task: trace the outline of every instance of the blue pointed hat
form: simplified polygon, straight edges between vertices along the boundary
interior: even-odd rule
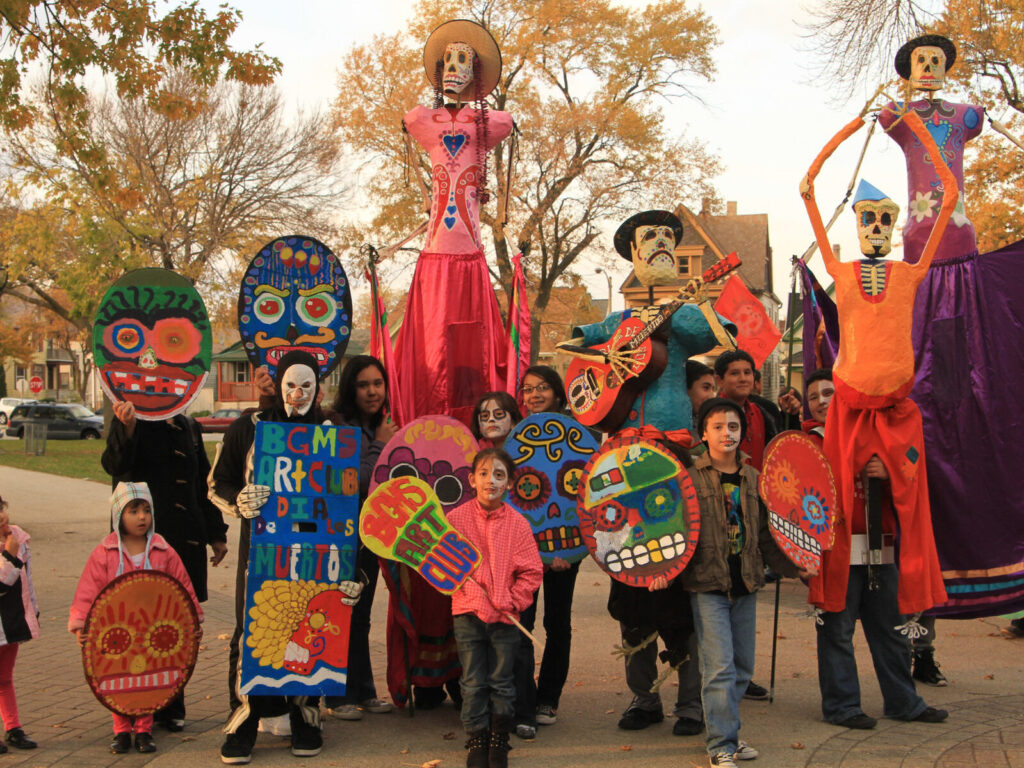
[[[862,201],[879,201],[891,198],[887,195],[862,178],[859,184],[851,207]]]

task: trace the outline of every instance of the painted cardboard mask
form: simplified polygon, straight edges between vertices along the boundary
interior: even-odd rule
[[[197,291],[187,279],[167,269],[147,268],[128,273],[114,283],[100,302],[92,332],[92,343],[94,358],[104,392],[112,402],[127,401],[135,405],[137,417],[143,420],[162,420],[183,412],[199,393],[208,375],[212,353],[212,334],[205,306]]]
[[[476,54],[473,48],[465,43],[455,42],[449,44],[446,48],[443,63],[443,90],[445,94],[456,96],[462,94],[471,83],[474,76],[474,62]]]
[[[262,248],[250,264],[243,278],[238,301],[239,330],[246,353],[254,366],[266,365],[272,377],[280,360],[288,351],[303,350],[315,357],[321,379],[339,363],[347,346],[351,330],[351,295],[345,273],[337,257],[323,244],[312,238],[295,235],[276,239]]]
[[[588,552],[582,536],[577,508],[579,486],[586,463],[598,448],[598,441],[574,420],[559,413],[538,413],[530,416],[518,423],[509,435],[504,446],[516,465],[506,502],[526,518],[530,524],[543,562],[550,563],[557,557],[570,562],[580,561]]]
[[[852,208],[857,216],[858,236],[862,253],[872,259],[879,258],[888,254],[892,247],[892,236],[900,208],[894,201],[866,181],[861,180]]]
[[[615,579],[632,586],[648,586],[658,575],[670,580],[683,571],[693,554],[699,537],[700,516],[696,493],[691,478],[677,458],[666,448],[654,442],[632,438],[614,437],[607,441],[587,463],[581,483],[579,512],[582,530],[588,549],[600,567]]]
[[[164,706],[182,690],[192,673],[198,653],[198,617],[188,593],[175,579],[161,572],[143,570],[129,572],[116,578],[101,591],[91,607],[85,623],[86,641],[82,651],[86,678],[93,692],[105,707],[126,716],[136,716],[151,713]]]
[[[834,534],[834,516],[837,510],[836,489],[828,461],[812,439],[801,432],[787,431],[774,438],[766,448],[763,469],[759,481],[759,491],[769,511],[769,528],[777,544],[792,562],[801,568],[819,568],[822,550],[831,548]]]
[[[910,84],[914,90],[932,91],[942,90],[946,72],[946,55],[942,48],[928,45],[915,48],[910,56]]]
[[[635,275],[644,286],[671,284],[678,280],[677,268],[674,254],[675,240],[671,227],[664,225],[643,225],[636,228],[632,248],[632,255]]]

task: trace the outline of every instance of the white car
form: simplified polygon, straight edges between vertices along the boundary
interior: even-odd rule
[[[36,402],[34,399],[28,399],[13,397],[4,397],[0,399],[0,427],[4,427],[8,424],[11,413],[17,405]]]

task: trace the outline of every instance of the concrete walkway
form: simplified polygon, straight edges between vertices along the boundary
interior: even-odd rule
[[[220,729],[227,712],[226,677],[227,641],[233,626],[234,552],[211,575],[203,649],[187,691],[188,725],[182,734],[155,733],[159,751],[153,755],[112,756],[108,751],[112,720],[85,683],[78,649],[66,628],[68,607],[83,564],[108,529],[108,485],[0,467],[0,495],[9,500],[12,520],[30,532],[44,637],[21,648],[15,674],[21,717],[27,733],[41,744],[38,750],[0,755],[0,768],[5,765],[89,767],[115,765],[185,766],[219,764]],[[805,615],[805,589],[797,581],[783,584],[775,703],[743,701],[741,737],[760,750],[759,768],[838,767],[966,768],[970,766],[1024,767],[1023,642],[1001,637],[1002,619],[938,622],[938,659],[951,685],[920,691],[929,704],[951,710],[947,723],[932,725],[882,720],[874,731],[850,731],[823,723],[820,717],[813,624]],[[617,639],[617,625],[606,613],[607,579],[589,559],[580,571],[575,600],[573,660],[556,725],[542,728],[535,742],[514,741],[510,761],[515,768],[563,768],[604,765],[685,768],[708,765],[701,737],[674,737],[671,719],[640,732],[620,732],[615,724],[629,701],[621,665],[609,655]],[[446,768],[464,765],[463,737],[456,711],[448,704],[437,710],[416,714],[367,715],[361,722],[325,721],[325,750],[308,764],[370,768],[416,767],[438,758]],[[767,687],[769,681],[773,587],[760,594],[756,680]],[[379,693],[385,697],[383,633],[387,591],[382,587],[375,602],[371,649]],[[287,739],[262,734],[251,764],[270,767],[302,763],[290,755]],[[881,702],[862,637],[857,642],[865,711],[880,717]],[[668,682],[663,697],[670,710],[676,690]],[[234,525],[228,543],[233,549],[237,533]]]

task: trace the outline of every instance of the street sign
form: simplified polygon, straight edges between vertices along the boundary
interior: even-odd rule
[[[38,376],[33,376],[29,381],[29,387],[30,391],[34,394],[40,394],[43,390],[43,379]]]

